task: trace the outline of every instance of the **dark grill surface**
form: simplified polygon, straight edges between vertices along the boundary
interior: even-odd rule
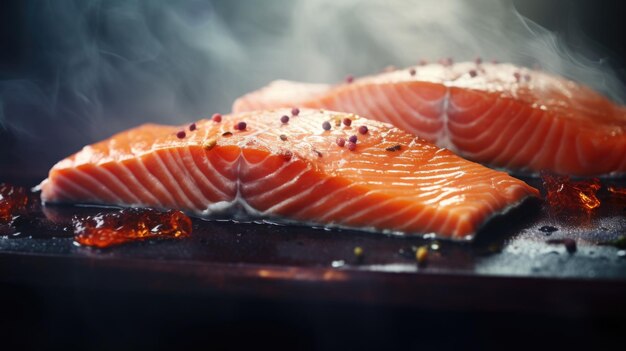
[[[350,299],[415,304],[414,293],[422,293],[422,283],[430,280],[459,281],[476,286],[507,280],[520,284],[550,284],[557,281],[566,284],[575,282],[592,287],[597,283],[623,287],[626,283],[626,258],[619,248],[604,244],[626,234],[625,199],[608,198],[608,193],[600,192],[604,204],[589,218],[574,217],[562,220],[552,218],[541,203],[531,202],[508,214],[494,219],[479,234],[475,243],[455,243],[433,239],[393,237],[377,234],[258,223],[241,223],[195,220],[192,238],[179,241],[162,241],[135,243],[103,250],[74,246],[71,235],[59,229],[70,226],[72,216],[94,214],[104,209],[67,206],[49,206],[44,208],[45,214],[56,222],[55,226],[42,219],[20,224],[20,233],[0,238],[0,258],[17,266],[0,271],[0,279],[34,283],[51,280],[61,284],[84,284],[57,270],[68,265],[79,272],[119,269],[127,275],[163,272],[164,279],[154,286],[147,284],[146,289],[176,289],[177,283],[169,287],[168,281],[184,281],[191,289],[244,292],[253,294],[266,292],[247,289],[245,282],[262,285],[275,282],[295,288],[305,284],[315,288],[304,293],[318,297],[314,289],[342,289],[352,285],[365,284],[371,288],[351,294]],[[417,265],[410,247],[430,246],[428,263],[424,266]],[[15,274],[13,270],[22,265],[26,269],[36,262],[44,267],[33,274]],[[565,245],[548,242],[563,238],[575,239],[576,252],[568,252]],[[400,291],[387,291],[384,285],[389,280],[404,286]],[[352,252],[357,245],[364,250],[363,258],[358,261]],[[287,289],[268,293],[280,295],[290,293]],[[332,299],[342,297],[329,294],[320,297]],[[528,179],[530,183],[539,187],[538,180]],[[399,296],[391,300],[387,299],[387,293]],[[100,284],[91,278],[89,284]]]
[[[504,327],[493,321],[518,315],[512,325],[529,328],[554,328],[559,337],[588,328],[591,318],[602,320],[612,328],[621,328],[623,315],[626,311],[626,258],[618,247],[603,244],[626,234],[626,203],[601,190],[602,205],[591,217],[560,220],[551,217],[540,202],[530,202],[488,224],[473,243],[455,243],[431,239],[391,237],[377,234],[258,223],[241,223],[195,220],[192,237],[184,240],[141,242],[101,250],[73,245],[72,236],[61,230],[76,215],[94,214],[104,209],[69,206],[49,206],[43,210],[58,223],[55,227],[44,219],[21,223],[21,233],[0,238],[0,287],[9,288],[10,300],[17,294],[29,305],[28,296],[35,294],[47,309],[51,303],[65,322],[86,333],[101,327],[99,321],[85,326],[76,320],[113,319],[125,330],[154,317],[169,321],[185,318],[198,322],[199,315],[189,312],[196,308],[218,325],[243,319],[249,323],[266,323],[265,313],[280,314],[273,321],[298,336],[287,340],[290,345],[301,337],[319,341],[319,335],[310,336],[310,327],[334,342],[337,337],[362,337],[361,330],[407,345],[414,345],[410,334],[398,332],[409,325],[431,331],[425,344],[438,346],[445,333],[439,331],[448,317],[455,323],[474,323],[475,328],[457,332],[461,344],[468,340],[485,346],[484,328]],[[423,245],[431,247],[427,264],[419,267],[409,248]],[[145,347],[144,339],[118,335],[109,339],[111,348],[127,342]],[[568,238],[576,240],[576,252],[569,252],[563,244],[549,244],[547,240]],[[260,329],[249,327],[266,337],[274,332],[274,328],[266,325]],[[118,315],[133,311],[141,316],[117,322]],[[159,308],[163,315],[151,317],[151,303],[168,306]],[[601,334],[616,337],[610,329],[592,332],[595,339]],[[365,251],[361,261],[352,252],[357,245]],[[343,333],[336,330],[345,323],[351,323]],[[142,335],[153,335],[155,330],[147,328]],[[527,179],[531,185],[540,186],[537,179]],[[556,227],[556,231],[540,230],[545,226]],[[223,331],[236,334],[238,326]],[[415,312],[427,319],[412,319]],[[33,185],[37,182],[22,179],[22,183]],[[79,346],[92,341],[86,336]],[[181,316],[176,304],[187,312]],[[57,324],[45,317],[45,323]],[[623,180],[612,183],[624,186]]]

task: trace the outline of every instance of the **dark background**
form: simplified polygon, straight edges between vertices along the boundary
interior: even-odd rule
[[[626,10],[626,5],[623,1],[615,0],[596,1],[590,0],[517,0],[512,2],[521,14],[535,21],[547,29],[558,33],[567,44],[575,48],[582,38],[576,37],[582,33],[603,48],[611,56],[607,57],[618,67],[622,79],[626,78],[626,69],[622,65],[626,59],[626,43],[624,36],[626,32],[626,22],[623,17]],[[38,32],[41,28],[35,23],[26,23],[33,13],[41,11],[40,7],[45,6],[45,1],[33,1],[5,0],[0,3],[0,69],[4,79],[9,78],[36,76],[44,80],[50,78],[51,72],[46,71],[47,67],[39,67],[34,63],[38,62],[38,56],[45,47],[45,43],[38,42]],[[217,6],[224,10],[224,15],[228,16],[228,1],[217,2]],[[580,26],[579,31],[572,31],[571,25]]]
[[[112,289],[98,290],[0,284],[0,348],[39,349],[57,346],[87,349],[160,349],[171,345],[223,349],[269,345],[275,348],[310,349],[407,348],[495,348],[548,347],[601,348],[624,338],[623,317],[612,315],[573,317],[566,314],[448,311],[357,304],[292,301],[180,294],[142,293]],[[82,102],[68,95],[59,100],[60,105],[51,112],[45,102],[58,74],[53,63],[58,61],[48,56],[51,46],[65,41],[46,41],[45,27],[38,25],[38,16],[45,14],[46,1],[0,1],[0,81],[24,80],[23,93],[0,89],[0,94],[20,95],[21,103],[1,106],[4,115],[24,114],[41,123],[36,138],[25,138],[29,131],[17,130],[11,125],[0,125],[0,182],[5,175],[41,174],[59,158],[88,142],[94,133],[81,117]],[[626,81],[625,1],[561,1],[524,0],[513,2],[520,13],[556,34],[574,52],[579,46],[590,56],[597,54],[622,82]],[[215,8],[226,19],[238,16],[232,1],[215,2]],[[184,97],[190,101],[204,99],[188,91]],[[230,104],[207,96],[224,110]],[[106,127],[121,130],[124,123]],[[15,85],[3,85],[4,89],[13,89]],[[120,123],[104,119],[101,123]],[[241,93],[253,87],[241,87]]]
[[[308,1],[271,1],[257,2],[188,0],[182,1],[81,1],[5,0],[0,3],[0,176],[27,173],[41,178],[55,162],[85,145],[107,137],[111,134],[145,122],[180,124],[209,116],[214,112],[228,113],[233,99],[276,78],[326,82],[341,80],[348,73],[359,75],[374,72],[387,65],[405,66],[416,62],[419,57],[397,57],[407,52],[431,59],[453,53],[458,60],[471,59],[477,55],[528,65],[539,64],[543,68],[581,81],[622,102],[626,93],[623,88],[626,81],[625,6],[622,1],[519,1],[443,2],[455,4],[450,15],[438,13],[442,23],[424,27],[435,34],[442,30],[451,30],[449,45],[436,41],[407,41],[416,49],[404,51],[385,46],[389,39],[377,32],[362,32],[373,20],[371,11],[362,13],[349,2],[327,2],[330,10],[340,13],[321,18],[309,43],[307,34],[293,32],[299,41],[291,43],[289,39],[299,20],[292,12],[306,7]],[[492,17],[503,12],[480,14],[490,9],[490,4],[513,6],[521,15],[540,25],[539,30],[533,27],[536,43],[527,34],[498,36],[495,44],[464,36],[499,31],[523,32],[519,23],[499,23]],[[428,12],[436,13],[437,1],[414,3],[427,4],[418,22],[428,20]],[[467,17],[453,11],[469,12],[474,4],[480,4],[480,8]],[[391,35],[405,30],[389,26]],[[325,7],[320,4],[315,15],[324,14]],[[598,74],[585,73],[598,68]],[[616,81],[606,84],[607,77]],[[515,22],[511,17],[501,20]],[[334,38],[333,27],[338,29]]]

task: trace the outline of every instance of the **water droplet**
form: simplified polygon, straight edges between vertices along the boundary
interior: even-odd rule
[[[333,268],[337,268],[341,267],[345,265],[345,261],[343,260],[334,260],[336,261],[332,261],[331,265]]]

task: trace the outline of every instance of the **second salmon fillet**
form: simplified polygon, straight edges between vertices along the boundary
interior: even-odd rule
[[[276,81],[266,87],[237,99],[233,106],[233,112],[293,106],[328,109],[356,113],[366,117],[389,123],[455,152],[468,159],[492,166],[531,173],[547,170],[556,173],[579,176],[626,175],[626,108],[611,101],[587,87],[569,80],[542,72],[507,64],[465,62],[454,64],[431,64],[365,77],[340,85],[311,84],[283,81]]]

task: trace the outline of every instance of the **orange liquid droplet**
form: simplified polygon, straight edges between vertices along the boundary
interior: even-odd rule
[[[26,211],[28,203],[28,191],[24,188],[4,183],[0,183],[0,224],[7,224],[11,222],[14,216],[24,213]]]
[[[542,172],[541,176],[546,193],[546,201],[553,211],[559,213],[569,213],[584,212],[589,213],[600,206],[601,202],[596,195],[597,191],[602,187],[599,179],[595,178],[579,181],[572,181],[570,177],[551,174]]]
[[[76,242],[82,245],[103,248],[121,244],[129,242],[160,238],[181,238],[188,237],[192,230],[192,221],[180,211],[172,211],[162,212],[151,209],[124,209],[113,213],[101,213],[83,218],[74,218],[73,223]]]

